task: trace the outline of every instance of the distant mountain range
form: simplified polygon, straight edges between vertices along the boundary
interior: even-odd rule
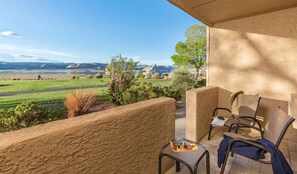
[[[92,70],[105,70],[107,64],[101,63],[52,63],[32,62],[6,62],[0,61],[0,70],[62,70],[71,69]],[[138,65],[135,70],[142,70],[146,73],[152,73],[150,74],[158,73],[162,74],[163,73],[169,73],[175,68],[172,66],[162,66],[154,64],[155,65]]]
[[[99,63],[51,63],[33,62],[0,62],[0,70],[34,70],[53,69],[51,70],[58,69],[98,69],[103,70],[105,69],[107,64]]]

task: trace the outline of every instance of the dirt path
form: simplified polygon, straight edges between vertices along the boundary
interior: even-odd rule
[[[0,97],[5,96],[17,95],[22,94],[38,93],[41,92],[50,92],[59,91],[70,90],[81,89],[96,88],[102,87],[106,87],[109,85],[96,85],[98,86],[93,86],[77,87],[61,88],[50,89],[46,90],[35,90],[27,91],[11,92],[6,92],[0,93]]]

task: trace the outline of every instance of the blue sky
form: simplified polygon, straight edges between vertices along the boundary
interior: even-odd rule
[[[184,39],[184,33],[186,29],[192,25],[200,23],[198,21],[165,0],[8,0],[1,1],[0,10],[0,61],[15,61],[68,62],[96,62],[107,63],[111,57],[117,54],[121,54],[139,61],[143,64],[157,64],[168,65],[173,64],[170,57],[174,52],[175,46],[177,42]]]

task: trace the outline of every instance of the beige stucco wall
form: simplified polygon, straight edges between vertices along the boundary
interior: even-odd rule
[[[210,124],[211,122],[211,118],[213,110],[218,106],[218,87],[214,87],[208,86],[209,87],[197,88],[199,89],[194,89],[187,91],[186,96],[186,138],[197,142],[200,140],[208,133]]]
[[[292,8],[286,10],[255,16],[218,24],[209,29],[208,66],[208,85],[217,86],[227,91],[232,92],[242,90],[249,94],[258,94],[265,98],[261,102],[259,113],[265,116],[269,115],[269,107],[274,106],[279,106],[286,111],[290,111],[291,93],[297,93],[297,8]]]
[[[0,173],[95,173],[110,174],[115,173],[131,174],[146,173],[157,173],[158,161],[158,155],[160,148],[174,138],[175,124],[175,100],[167,98],[160,98],[130,105],[119,107],[104,111],[70,119],[53,122],[17,131],[0,134]],[[167,160],[167,168],[169,164]]]

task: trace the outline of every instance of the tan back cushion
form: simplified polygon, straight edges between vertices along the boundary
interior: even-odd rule
[[[247,116],[255,116],[258,108],[258,105],[260,98],[258,95],[251,95],[239,94],[234,100],[231,107],[231,111],[234,115]]]
[[[287,125],[291,119],[292,118],[280,109],[279,108],[275,108],[272,113],[273,114],[269,116],[268,119],[267,123],[264,129],[264,137],[268,140],[275,144],[276,144],[282,132],[286,130],[289,125]]]

